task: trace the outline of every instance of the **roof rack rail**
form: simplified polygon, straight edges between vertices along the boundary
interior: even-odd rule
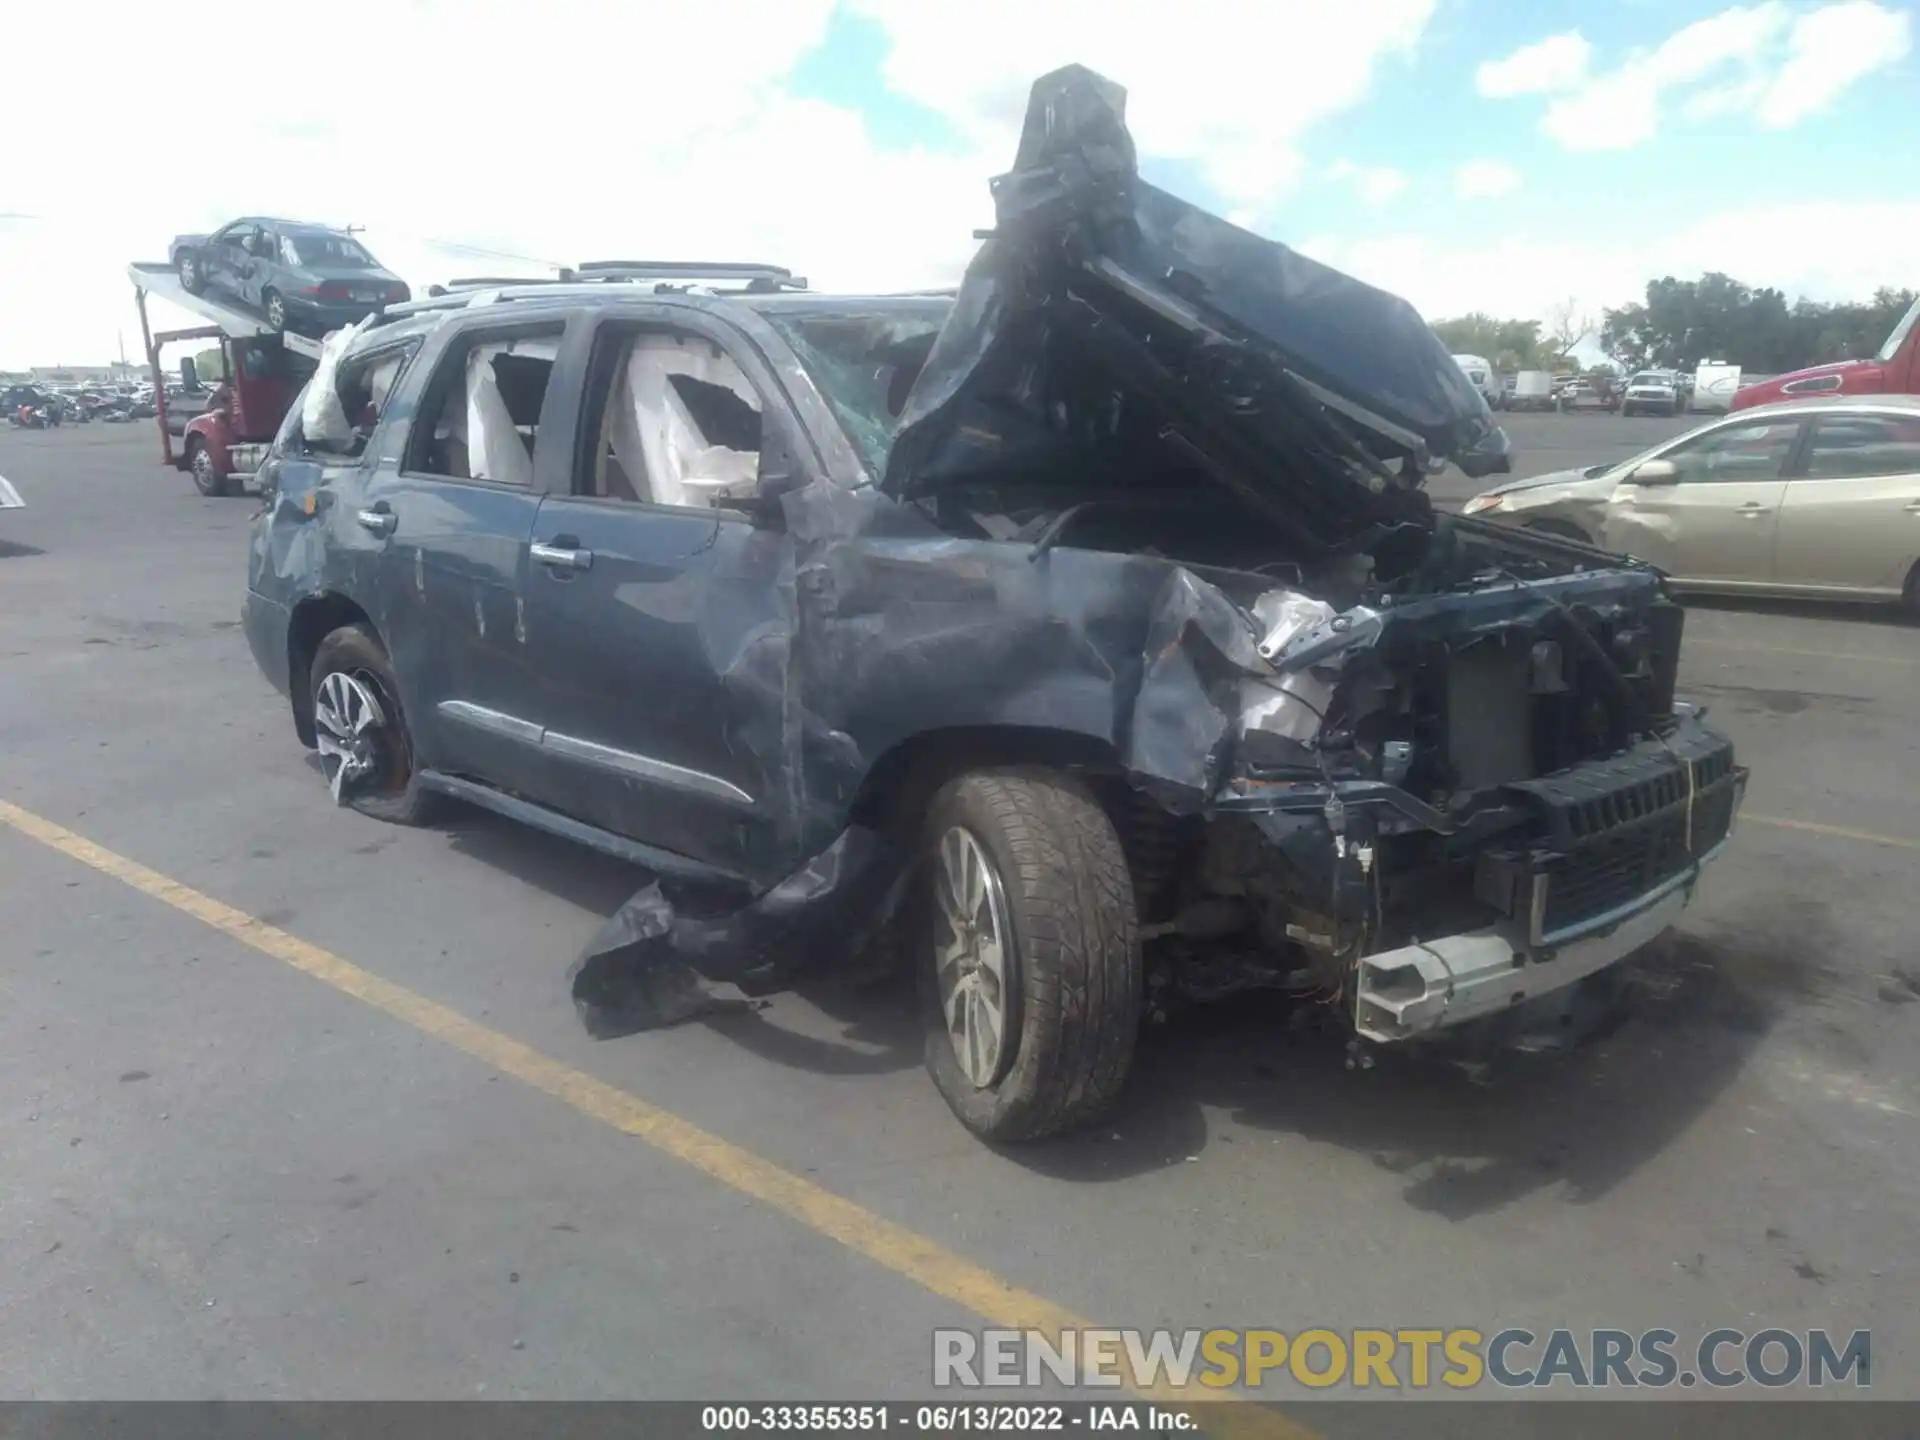
[[[429,286],[428,293],[434,295],[457,289],[491,288],[558,283],[558,277],[526,276],[482,276],[450,279],[440,284]]]
[[[803,290],[807,288],[806,278],[796,276],[787,268],[763,263],[741,262],[671,262],[610,260],[583,262],[576,266],[561,268],[559,277],[562,282],[577,282],[591,280],[681,280],[685,281],[722,280],[744,282],[750,291]]]

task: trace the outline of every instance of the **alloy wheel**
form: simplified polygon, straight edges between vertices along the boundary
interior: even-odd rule
[[[358,675],[340,670],[327,674],[319,685],[314,704],[316,747],[328,774],[329,788],[337,804],[348,804],[350,788],[357,789],[365,782],[385,779],[395,754],[389,720],[373,685]]]
[[[1012,932],[1003,886],[996,867],[980,842],[964,827],[954,826],[940,839],[934,872],[934,956],[941,1008],[950,1042],[962,1074],[977,1090],[992,1086],[1002,1075],[1010,1052],[1009,1004],[1015,963]]]

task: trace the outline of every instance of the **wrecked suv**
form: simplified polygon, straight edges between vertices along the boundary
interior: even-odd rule
[[[416,303],[335,340],[262,475],[269,500],[253,532],[246,631],[340,802],[414,822],[449,795],[630,858],[653,874],[577,961],[573,996],[595,1034],[629,1031],[689,1014],[706,978],[762,995],[824,970],[909,965],[920,979],[930,1073],[957,1117],[984,1138],[1032,1139],[1090,1119],[1118,1094],[1144,1017],[1184,1001],[1279,988],[1338,1016],[1362,1050],[1472,1032],[1517,1037],[1559,1024],[1579,993],[1671,923],[1728,837],[1746,777],[1727,742],[1673,695],[1683,617],[1655,570],[1572,541],[1434,513],[1420,483],[1449,460],[1475,476],[1507,468],[1505,436],[1436,337],[1407,305],[1140,182],[1118,88],[1075,67],[1038,81],[1013,170],[993,183],[997,220],[956,294],[863,299],[798,293],[783,271],[746,271],[732,289],[667,284],[670,267]]]

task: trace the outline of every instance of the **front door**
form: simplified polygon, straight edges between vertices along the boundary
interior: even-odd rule
[[[244,241],[254,228],[248,223],[236,223],[215,234],[205,248],[202,259],[202,267],[209,287],[236,296],[240,294],[243,282],[242,267],[248,259]]]
[[[1775,541],[1786,488],[1785,471],[1798,440],[1802,422],[1797,419],[1725,424],[1681,442],[1656,456],[1675,465],[1678,478],[1660,483],[1637,483],[1630,477],[1618,484],[1608,502],[1604,540],[1607,547],[1650,561],[1678,580],[1735,588],[1766,585],[1772,579]]]
[[[571,494],[551,493],[540,503],[526,584],[528,653],[538,671],[544,746],[563,771],[560,807],[604,828],[732,873],[772,880],[786,872],[785,754],[790,566],[787,537],[728,504],[754,492],[763,430],[786,437],[787,415],[761,398],[771,391],[751,351],[732,352],[709,339],[608,320],[582,347],[590,350]]]
[[[1782,587],[1854,592],[1885,597],[1900,596],[1920,551],[1920,413],[1908,415],[1857,413],[1818,418],[1813,424],[1804,459],[1787,486],[1777,545],[1777,581]]]

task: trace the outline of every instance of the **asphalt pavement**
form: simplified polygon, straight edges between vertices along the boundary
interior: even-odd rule
[[[1526,478],[1559,470],[1621,461],[1715,417],[1696,413],[1680,417],[1635,416],[1626,419],[1614,413],[1588,411],[1566,414],[1531,412],[1502,413],[1497,417],[1508,435],[1515,455],[1512,474],[1474,481],[1452,467],[1431,480],[1428,488],[1442,508],[1454,508],[1482,490],[1512,479]]]
[[[1754,770],[1746,823],[1677,932],[1646,960],[1628,1023],[1585,1049],[1476,1077],[1412,1060],[1351,1074],[1335,1039],[1290,1030],[1276,1007],[1245,1003],[1184,1017],[1150,1034],[1120,1114],[1089,1134],[1000,1155],[952,1122],[923,1073],[909,997],[826,987],[750,1013],[598,1044],[585,1037],[566,992],[568,961],[641,878],[617,863],[475,812],[414,832],[336,809],[237,629],[250,499],[205,500],[159,460],[149,427],[0,434],[0,467],[28,504],[0,515],[0,1363],[0,1396],[23,1398],[909,1398],[928,1394],[932,1327],[1000,1323],[1208,1326],[1456,1326],[1872,1329],[1874,1395],[1919,1398],[1920,964],[1912,939],[1920,841],[1914,797],[1920,632],[1870,612],[1717,605],[1690,610],[1683,690],[1710,705]],[[1524,473],[1621,457],[1672,432],[1655,419],[1512,417]]]

